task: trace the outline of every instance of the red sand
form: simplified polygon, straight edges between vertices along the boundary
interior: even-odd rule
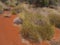
[[[13,25],[13,19],[17,16],[14,15],[9,18],[5,18],[7,17],[0,16],[0,45],[25,45],[27,44],[22,44],[21,39],[19,35],[19,28]],[[60,30],[56,28],[55,34],[54,37],[55,40],[59,40],[60,36]],[[41,45],[50,45],[46,42],[42,42],[44,43],[41,43]]]
[[[19,33],[19,28],[14,26],[12,20],[13,22],[13,20],[15,16],[11,16],[11,18],[8,18],[0,16],[0,45],[22,45],[20,40]]]

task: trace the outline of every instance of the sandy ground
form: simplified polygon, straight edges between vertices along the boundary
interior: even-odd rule
[[[13,25],[13,22],[12,22],[15,17],[16,16],[11,16],[11,18],[8,18],[0,16],[0,45],[22,45],[21,41],[20,40],[19,32],[19,28]]]
[[[14,26],[13,23],[13,19],[17,16],[13,15],[9,18],[4,17],[0,15],[0,45],[25,45],[27,44],[23,44],[21,41],[21,39],[19,33],[19,27]],[[53,39],[55,40],[59,40],[60,38],[60,30],[56,28],[55,30],[55,34]],[[49,43],[48,43],[44,41],[44,42],[41,43],[41,45],[49,45]]]

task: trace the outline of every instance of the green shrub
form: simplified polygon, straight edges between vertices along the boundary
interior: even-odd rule
[[[49,20],[47,20],[49,19],[44,16],[37,13],[37,14],[25,12],[24,15],[22,12],[23,15],[18,16],[23,19],[22,29],[21,31],[21,35],[23,38],[31,40],[35,42],[38,42],[42,40],[49,40],[53,37],[54,31],[54,27],[51,25],[50,24]],[[24,17],[25,18],[23,18],[23,17]]]
[[[28,3],[31,4],[32,4],[38,7],[41,6],[39,7],[43,6],[41,7],[48,7],[46,6],[50,7],[48,6],[53,5],[55,6],[59,4],[56,4],[60,2],[57,0],[23,0],[23,1]]]
[[[16,2],[15,4],[16,0],[10,0],[12,1],[8,0],[4,2],[6,3],[5,4],[9,6],[14,7],[16,6]]]

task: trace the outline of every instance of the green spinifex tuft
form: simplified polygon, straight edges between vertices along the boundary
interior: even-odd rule
[[[30,40],[34,42],[38,42],[42,40],[49,40],[53,37],[54,31],[54,27],[50,24],[49,20],[46,16],[38,14],[39,13],[31,13],[25,12],[24,15],[20,15],[20,19],[21,17],[23,20],[22,28],[21,32],[21,36],[25,39],[26,39]],[[23,18],[23,17],[24,17],[25,18]]]

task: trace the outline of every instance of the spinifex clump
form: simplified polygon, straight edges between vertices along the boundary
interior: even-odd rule
[[[34,12],[30,13],[26,12],[22,15],[20,15],[20,18],[24,19],[23,20],[22,28],[21,32],[21,36],[25,39],[35,42],[38,42],[42,40],[50,40],[53,36],[54,32],[54,28],[50,23],[48,18],[43,15],[42,15],[38,13],[32,13]]]
[[[56,26],[58,28],[60,28],[60,13],[56,11],[55,11],[51,13],[50,12],[49,16],[51,23],[52,24]]]

